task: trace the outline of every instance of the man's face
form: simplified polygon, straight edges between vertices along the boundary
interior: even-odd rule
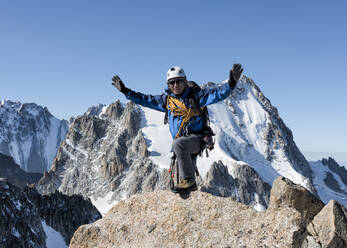
[[[182,94],[185,88],[186,84],[186,79],[184,78],[176,78],[172,79],[167,83],[170,90],[170,91],[176,95],[178,95]]]

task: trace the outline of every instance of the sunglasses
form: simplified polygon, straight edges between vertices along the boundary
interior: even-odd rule
[[[171,86],[173,86],[175,84],[181,84],[185,82],[185,81],[181,79],[179,80],[173,80],[168,82],[167,84]]]

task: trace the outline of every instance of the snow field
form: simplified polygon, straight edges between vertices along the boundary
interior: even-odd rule
[[[53,228],[49,226],[44,222],[46,221],[42,221],[42,225],[44,230],[46,234],[46,247],[49,248],[67,248],[68,246],[66,245],[64,240],[61,234],[53,229]]]

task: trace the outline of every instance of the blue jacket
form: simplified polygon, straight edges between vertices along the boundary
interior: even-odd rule
[[[131,100],[137,104],[159,111],[166,112],[166,99],[168,95],[175,97],[184,102],[186,106],[192,108],[188,101],[189,92],[193,90],[193,95],[197,102],[199,102],[200,107],[206,106],[223,100],[231,94],[232,90],[228,82],[224,84],[215,88],[203,89],[195,89],[187,87],[183,93],[179,98],[174,94],[167,88],[165,89],[165,93],[158,95],[147,95],[129,90],[126,95],[125,95],[127,99]],[[174,139],[178,131],[181,124],[182,120],[181,116],[174,116],[169,109],[168,114],[168,118],[170,131],[173,138]],[[203,121],[200,116],[196,116],[191,118],[188,122],[187,127],[188,133],[198,133],[202,131],[203,125]]]

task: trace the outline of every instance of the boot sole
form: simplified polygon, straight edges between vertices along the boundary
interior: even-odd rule
[[[196,184],[193,185],[187,188],[179,188],[175,187],[172,189],[170,190],[174,193],[185,194],[192,191],[196,191],[198,188]]]

